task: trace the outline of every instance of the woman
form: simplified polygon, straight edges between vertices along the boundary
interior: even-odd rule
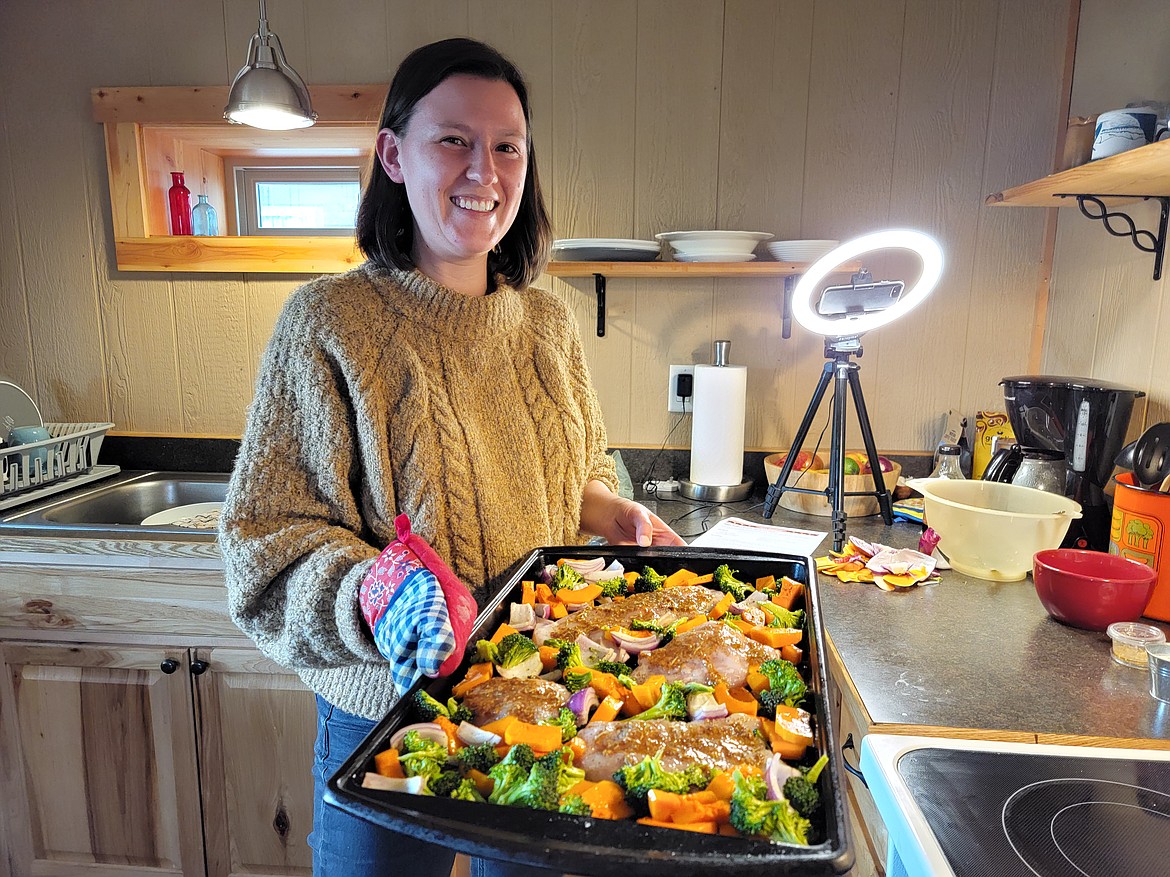
[[[324,783],[403,693],[393,682],[436,670],[412,651],[380,652],[372,635],[367,595],[401,513],[483,606],[510,564],[539,545],[569,544],[594,534],[616,544],[677,545],[683,541],[647,508],[619,496],[604,426],[573,319],[558,298],[528,286],[544,270],[551,236],[532,151],[528,97],[522,74],[495,50],[471,39],[449,39],[417,49],[403,61],[388,91],[377,136],[375,163],[359,209],[357,237],[368,262],[344,275],[316,279],[294,292],[284,307],[264,358],[220,526],[233,619],[269,657],[295,670],[318,697],[314,829],[310,837],[316,875],[369,875],[409,861],[400,873],[447,875],[452,854],[374,827],[321,803]],[[532,869],[476,861],[473,874],[522,874]],[[438,656],[449,664],[462,649],[457,630]],[[414,622],[408,610],[395,623]]]

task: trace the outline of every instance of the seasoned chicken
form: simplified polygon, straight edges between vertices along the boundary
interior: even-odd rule
[[[661,754],[662,766],[668,770],[679,770],[696,763],[719,769],[731,769],[740,765],[764,765],[770,753],[758,731],[759,719],[742,714],[733,714],[725,718],[697,721],[641,720],[633,719],[611,722],[594,722],[579,730],[579,736],[586,744],[586,752],[578,763],[585,770],[587,779],[597,781],[612,778],[614,772],[628,764],[635,764],[648,756]]]
[[[730,625],[720,622],[708,622],[678,635],[663,647],[642,653],[632,675],[639,683],[656,674],[664,675],[668,681],[698,682],[712,685],[723,681],[731,688],[743,686],[746,682],[749,664],[757,665],[780,656],[777,650],[750,639]]]
[[[463,699],[463,704],[473,712],[476,725],[482,726],[510,714],[525,722],[537,723],[556,716],[562,706],[566,706],[571,695],[565,687],[557,683],[537,678],[512,678],[494,677],[472,688]]]
[[[652,592],[632,595],[623,600],[606,603],[577,611],[558,621],[549,630],[548,637],[571,641],[583,634],[599,640],[603,628],[628,625],[633,620],[651,620],[668,617],[673,618],[707,613],[722,598],[722,593],[700,586],[679,586]]]

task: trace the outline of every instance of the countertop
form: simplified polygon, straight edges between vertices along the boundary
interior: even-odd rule
[[[1170,749],[1170,706],[1149,696],[1147,671],[1113,662],[1108,636],[1067,626],[1051,618],[1040,603],[1031,580],[997,584],[945,569],[938,584],[886,592],[872,584],[846,583],[822,574],[817,579],[825,633],[869,715],[873,731],[1049,743]],[[830,518],[798,514],[778,507],[771,520],[765,521],[760,497],[741,503],[714,505],[639,494],[637,498],[656,511],[688,541],[724,516],[830,532]],[[895,547],[917,548],[921,525],[897,521],[887,528],[880,516],[848,519],[847,533]],[[832,546],[828,534],[814,555],[826,555]],[[1143,619],[1160,627],[1170,636],[1170,625]]]

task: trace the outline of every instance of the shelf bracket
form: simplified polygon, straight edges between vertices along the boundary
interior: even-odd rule
[[[795,287],[798,280],[798,275],[789,275],[784,277],[784,287],[782,313],[782,339],[789,339],[791,336],[792,310],[792,298]]]
[[[598,337],[604,337],[606,332],[606,276],[600,273],[594,273],[596,300],[596,309],[597,325],[596,332]]]
[[[1130,238],[1135,247],[1154,256],[1153,280],[1157,281],[1161,279],[1163,261],[1167,238],[1168,217],[1170,217],[1170,196],[1134,196],[1149,200],[1157,200],[1160,204],[1160,215],[1157,232],[1138,229],[1129,215],[1123,212],[1109,210],[1102,199],[1111,196],[1105,195],[1075,194],[1062,194],[1057,197],[1068,198],[1076,198],[1079,210],[1087,218],[1101,221],[1106,229],[1111,235]],[[1114,222],[1119,223],[1118,227],[1114,227]]]

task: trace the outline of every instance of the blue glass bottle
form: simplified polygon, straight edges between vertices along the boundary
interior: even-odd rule
[[[206,194],[199,194],[198,202],[191,210],[192,234],[202,236],[213,236],[218,235],[218,221],[215,209],[208,201]]]

